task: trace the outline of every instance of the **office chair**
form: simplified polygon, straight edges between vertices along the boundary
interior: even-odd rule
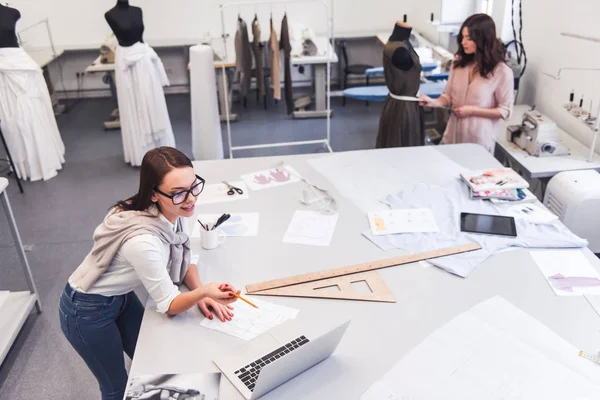
[[[347,50],[345,41],[338,41],[341,50],[341,54],[343,58],[344,65],[343,74],[343,85],[342,90],[346,89],[347,85],[348,75],[360,75],[365,76],[366,84],[369,85],[369,80],[366,74],[366,70],[373,67],[372,65],[362,64],[349,64],[348,61]],[[342,100],[343,106],[345,106],[346,102],[345,96]]]

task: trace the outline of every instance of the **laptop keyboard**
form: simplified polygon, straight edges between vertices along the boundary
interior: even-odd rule
[[[233,373],[242,381],[249,390],[253,391],[260,372],[263,367],[280,358],[292,351],[309,342],[309,341],[305,336],[301,336],[284,345],[270,353],[241,368]]]

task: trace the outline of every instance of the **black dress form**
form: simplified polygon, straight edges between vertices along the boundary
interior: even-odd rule
[[[392,56],[392,64],[396,67],[402,70],[406,71],[412,68],[413,64],[412,58],[409,50],[405,47],[398,47],[394,52]],[[412,28],[404,24],[397,23],[394,27],[394,29],[388,41],[396,42],[401,41],[406,43],[412,47],[409,40],[411,35]]]
[[[0,48],[13,47],[19,47],[18,41],[15,28],[18,20],[20,19],[21,15],[19,11],[13,8],[8,7],[0,4]]]
[[[144,30],[142,11],[140,7],[130,6],[128,0],[118,0],[116,5],[111,9],[105,13],[105,18],[116,37],[120,46],[126,47],[131,46],[138,42],[143,42],[142,38]]]
[[[423,109],[415,102],[395,98],[391,95],[415,97],[419,91],[420,83],[421,67],[418,55],[409,42],[411,27],[399,21],[395,26],[393,32],[384,48],[383,61],[385,80],[390,93],[385,102],[380,119],[376,147],[380,148],[414,146],[424,145],[424,120]]]

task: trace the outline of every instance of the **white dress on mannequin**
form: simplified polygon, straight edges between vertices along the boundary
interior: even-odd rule
[[[144,155],[150,149],[162,146],[168,146],[175,147],[175,141],[168,113],[163,87],[170,84],[161,60],[153,49],[147,44],[139,42],[127,47],[117,46],[115,57],[115,64],[116,84],[124,154],[125,161],[133,166],[140,166]]]
[[[21,179],[38,180],[47,180],[57,175],[57,171],[61,169],[64,162],[65,148],[57,126],[48,89],[40,67],[35,62],[22,48],[16,47],[0,48],[0,124],[16,168],[16,172]]]

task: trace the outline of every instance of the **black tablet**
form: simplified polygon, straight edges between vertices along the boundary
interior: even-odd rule
[[[482,214],[464,213],[461,214],[461,231],[466,232],[505,236],[516,237],[517,235],[514,217]]]

